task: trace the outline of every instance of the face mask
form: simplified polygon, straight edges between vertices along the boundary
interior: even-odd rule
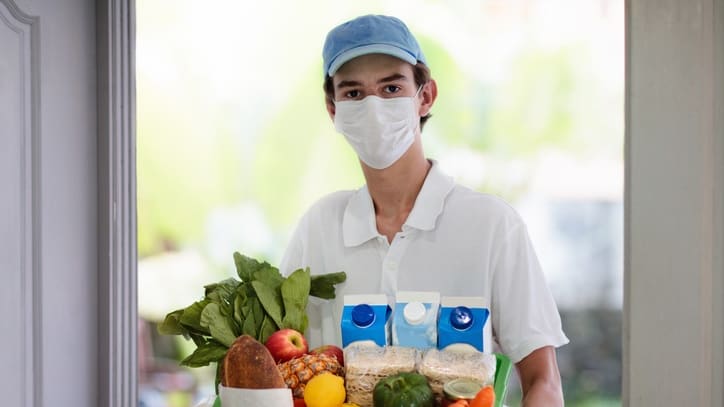
[[[415,132],[420,120],[415,103],[415,99],[420,92],[421,86],[414,97],[381,98],[373,95],[368,96],[361,100],[337,102],[334,121],[336,130],[344,136],[364,163],[375,169],[383,169],[389,167],[401,157],[414,142]]]

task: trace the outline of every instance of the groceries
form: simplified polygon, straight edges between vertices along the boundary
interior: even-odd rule
[[[323,373],[316,376],[310,380],[304,393],[304,400],[307,407],[340,407],[345,401],[346,395],[343,378],[330,373]]]
[[[362,407],[371,407],[373,391],[378,381],[384,378],[400,373],[407,373],[415,371],[419,355],[416,349],[392,346],[380,347],[374,345],[352,344],[344,349],[346,366],[345,376],[348,401],[354,402]]]
[[[188,307],[170,312],[158,327],[159,334],[179,335],[192,340],[196,346],[195,351],[180,363],[190,367],[200,367],[220,362],[236,338],[242,335],[248,335],[263,343],[274,333],[285,328],[290,328],[304,333],[308,322],[306,311],[309,295],[329,300],[335,297],[335,285],[346,281],[346,274],[342,272],[316,275],[312,276],[309,269],[298,269],[286,277],[282,276],[278,268],[234,252],[234,260],[239,280],[232,278],[204,286],[204,295],[202,300],[195,302]],[[217,384],[220,378],[217,368]]]
[[[388,304],[386,295],[345,295],[340,325],[342,337],[342,346],[346,347],[354,342],[368,341],[380,346],[391,345],[416,348],[422,350],[430,348],[446,349],[449,345],[455,348],[468,348],[473,351],[492,352],[492,334],[488,301],[481,297],[461,297],[441,296],[436,292],[401,291],[396,294],[393,310]]]
[[[248,335],[242,335],[233,342],[225,356],[219,369],[221,373],[219,392],[221,399],[225,406],[264,405],[271,407],[292,407],[293,401],[291,392],[287,387],[276,365],[272,356],[266,347],[255,339]]]
[[[475,302],[464,303],[458,299],[440,301],[439,293],[421,292],[401,292],[396,296],[394,313],[385,296],[345,296],[345,311],[341,323],[345,345],[343,349],[334,344],[325,344],[310,350],[303,333],[307,324],[306,306],[310,295],[326,299],[334,298],[334,285],[345,280],[344,272],[312,276],[308,269],[299,269],[284,278],[275,267],[235,253],[235,261],[241,281],[230,279],[204,286],[204,297],[188,307],[169,313],[159,328],[160,333],[184,336],[193,340],[197,349],[181,363],[195,368],[217,362],[218,395],[224,407],[263,405],[267,407],[415,407],[439,405],[446,385],[457,380],[469,380],[483,387],[493,383],[496,372],[496,356],[476,350],[480,324],[488,325],[487,316],[482,317]],[[449,346],[438,349],[441,344],[467,343],[472,346],[463,356]],[[455,335],[447,335],[447,327],[438,324],[440,316],[449,320]],[[447,313],[447,307],[461,315],[460,321],[453,321]],[[470,328],[470,336],[460,334]],[[483,350],[488,341],[483,337]]]
[[[268,337],[265,343],[266,348],[269,350],[272,356],[277,363],[284,362],[296,357],[300,357],[308,352],[308,344],[302,333],[296,330],[289,328],[276,331]]]
[[[341,376],[344,375],[342,366],[335,357],[323,354],[307,354],[282,363],[278,365],[279,372],[281,373],[286,386],[292,390],[294,397],[303,397],[305,388],[308,382],[316,376],[323,373],[330,373]]]
[[[462,352],[432,348],[422,351],[415,348],[392,346],[381,347],[353,344],[344,349],[346,362],[345,383],[348,400],[364,407],[378,407],[373,401],[373,391],[379,382],[385,378],[405,373],[417,373],[424,376],[438,406],[443,398],[443,389],[446,383],[458,379],[464,379],[474,382],[480,387],[494,383],[496,371],[496,356],[475,351]]]
[[[417,373],[399,373],[380,380],[374,387],[373,398],[375,407],[434,407],[434,396],[426,378],[422,375]]]
[[[342,344],[344,348],[354,342],[366,341],[370,341],[379,346],[384,346],[390,343],[390,321],[391,309],[388,304],[386,295],[383,294],[379,295],[344,295],[344,306],[340,325],[342,336]]]
[[[490,352],[492,339],[490,325],[488,321],[490,313],[486,301],[481,297],[442,297],[439,319],[437,324],[438,332],[438,349],[444,349],[451,345],[459,347],[465,345],[481,352]]]
[[[443,350],[431,349],[426,352],[422,358],[418,368],[419,372],[427,377],[433,390],[438,400],[442,399],[443,395],[443,388],[446,383],[456,379],[464,379],[472,381],[481,385],[493,384],[496,370],[496,358],[494,354],[471,351],[469,352],[460,352],[452,350]]]
[[[439,293],[433,292],[412,292],[402,291],[397,293],[392,326],[392,345],[411,347],[419,349],[433,348],[437,346],[437,321],[440,299]]]
[[[232,344],[223,360],[222,369],[221,384],[227,387],[253,389],[287,388],[282,376],[277,367],[275,362],[267,348],[250,336],[242,335]]]

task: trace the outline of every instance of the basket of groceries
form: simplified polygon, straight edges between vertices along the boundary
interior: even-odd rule
[[[228,407],[256,406],[279,407],[437,407],[499,407],[504,399],[511,363],[507,357],[489,351],[490,335],[487,304],[478,297],[446,297],[430,292],[397,292],[393,303],[386,295],[345,295],[340,324],[342,343],[324,345],[310,349],[303,333],[308,325],[307,306],[310,297],[335,300],[335,286],[347,279],[344,272],[312,275],[309,269],[299,269],[286,276],[269,264],[235,253],[234,258],[239,279],[233,278],[205,286],[203,298],[187,307],[169,313],[157,329],[163,334],[182,335],[195,343],[196,349],[180,363],[190,367],[216,365],[216,398],[208,405]]]

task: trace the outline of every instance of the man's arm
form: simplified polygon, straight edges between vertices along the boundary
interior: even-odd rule
[[[523,394],[523,407],[537,407],[539,406],[550,407],[564,406],[560,374],[558,368],[555,350],[552,346],[547,346],[538,349],[532,352],[515,365],[520,378]]]

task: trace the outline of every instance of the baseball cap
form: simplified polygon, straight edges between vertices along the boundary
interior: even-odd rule
[[[394,17],[381,15],[364,15],[337,26],[328,33],[323,48],[324,71],[326,75],[333,76],[342,65],[352,59],[366,54],[381,53],[396,57],[414,65],[418,62],[426,64],[425,58],[419,45],[415,38],[402,21]]]

